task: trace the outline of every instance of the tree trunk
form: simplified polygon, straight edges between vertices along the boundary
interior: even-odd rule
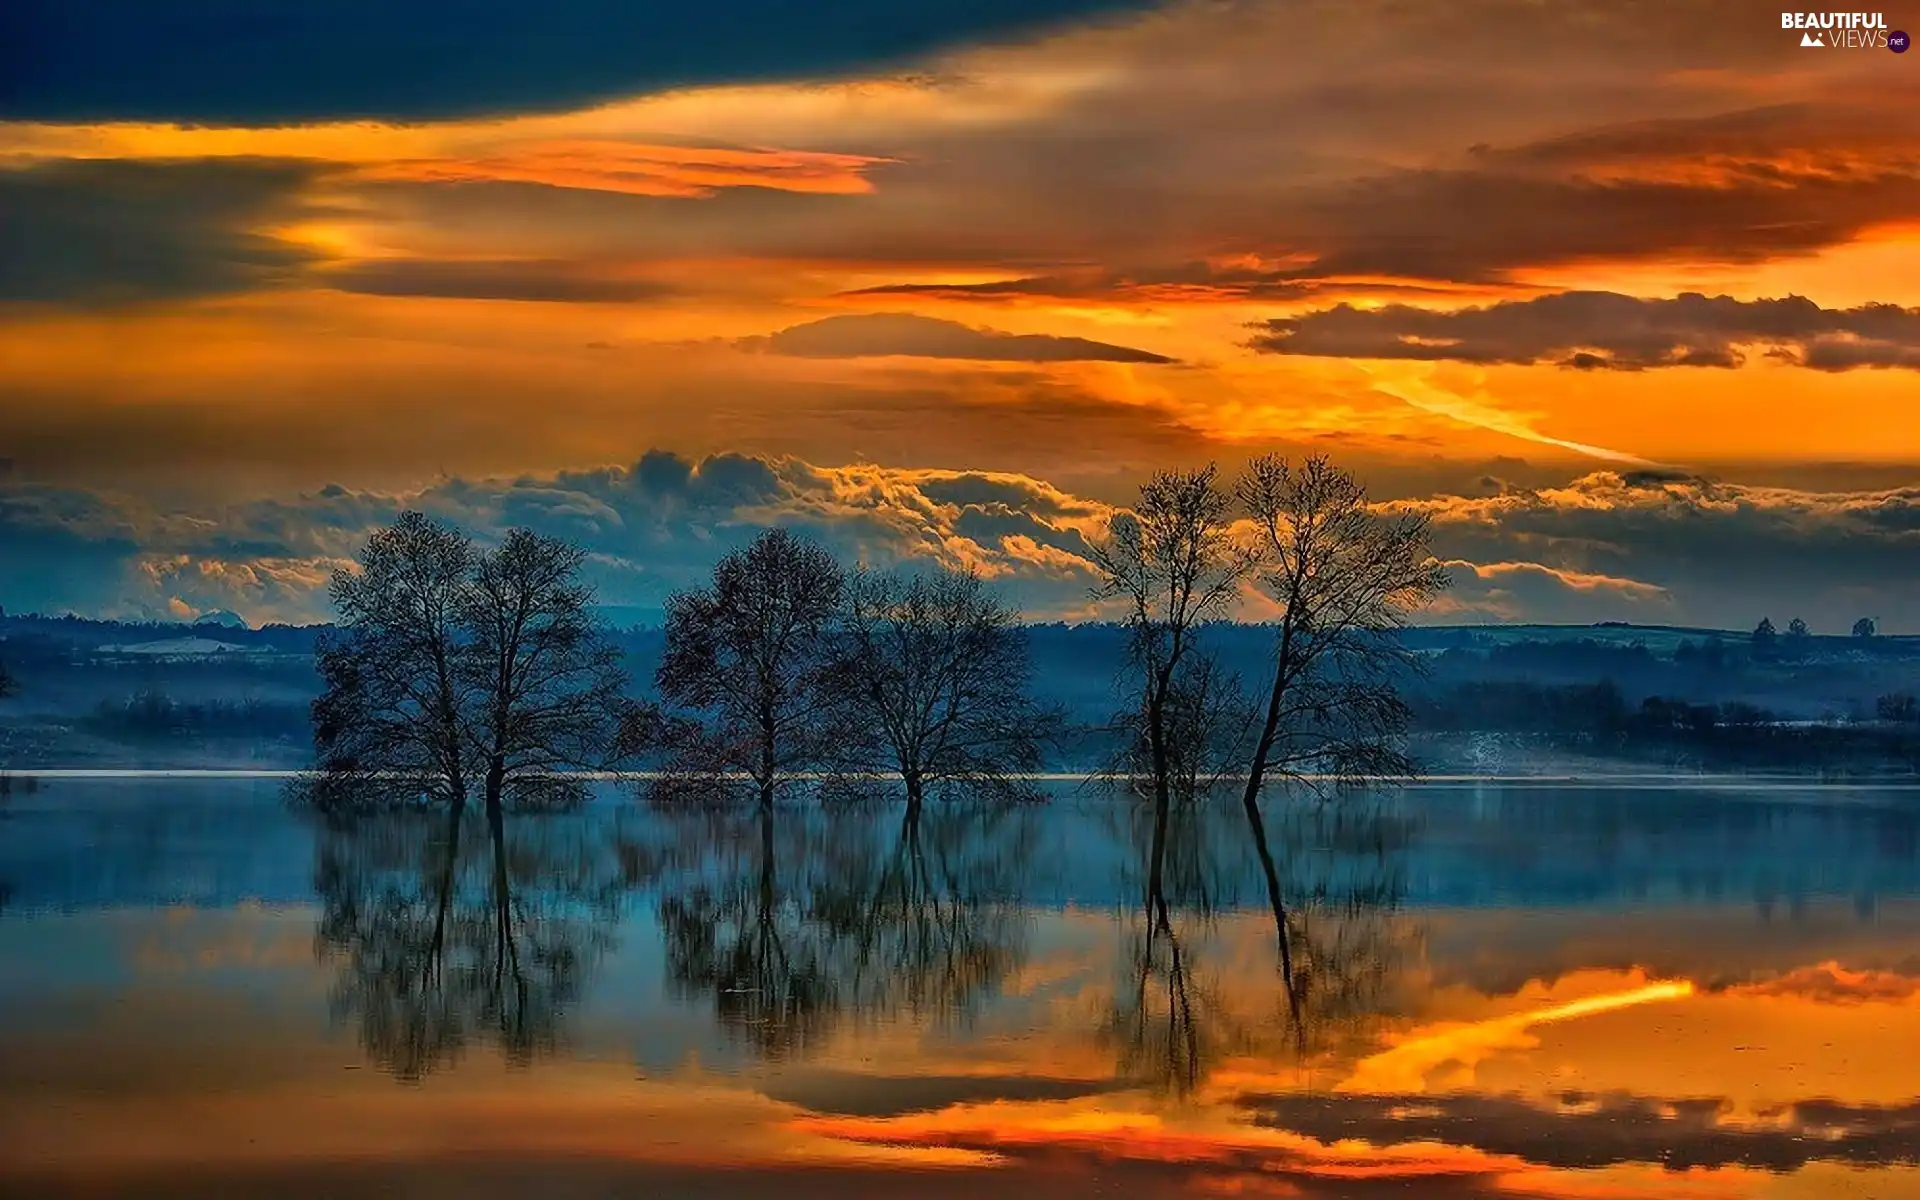
[[[1264,776],[1278,732],[1278,724],[1289,682],[1290,664],[1295,625],[1290,614],[1284,623],[1275,671],[1261,733],[1252,757],[1242,798],[1250,813],[1257,813],[1258,798],[1264,782]]]
[[[916,826],[922,809],[924,797],[924,781],[918,770],[907,770],[903,775],[906,793],[906,818],[908,826]]]
[[[775,797],[777,774],[776,727],[771,714],[763,711],[761,719],[760,759],[758,777],[758,798],[762,813],[770,813]]]
[[[1163,864],[1171,799],[1169,777],[1169,759],[1164,730],[1164,696],[1166,681],[1171,672],[1162,672],[1163,679],[1156,682],[1157,694],[1150,700],[1148,716],[1151,763],[1154,776],[1154,821],[1150,854],[1148,884],[1149,905],[1163,894]]]

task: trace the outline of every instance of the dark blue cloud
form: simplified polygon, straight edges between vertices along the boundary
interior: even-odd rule
[[[253,231],[254,225],[300,211],[295,193],[317,174],[312,165],[255,158],[175,162],[57,161],[22,169],[0,170],[0,305],[12,302],[85,307],[246,291],[292,281],[313,256],[295,246]]]
[[[832,75],[895,63],[949,45],[997,38],[1116,11],[1145,8],[1138,0],[720,0],[698,5],[592,0],[12,0],[0,6],[0,116],[42,120],[155,119],[220,123],[267,123],[360,117],[419,119],[567,107],[663,87]]]
[[[1149,351],[1076,337],[1031,334],[1019,335],[909,313],[841,314],[784,329],[768,336],[740,339],[743,348],[799,357],[824,358],[850,358],[900,356],[976,361],[1045,362],[1101,361],[1168,365],[1176,360]]]

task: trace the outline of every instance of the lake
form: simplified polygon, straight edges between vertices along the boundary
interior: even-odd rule
[[[1046,805],[942,804],[910,823],[891,805],[658,812],[611,783],[581,812],[487,821],[421,812],[330,824],[289,811],[274,779],[57,779],[0,809],[0,1190],[9,1194],[802,1197],[1249,1196],[1799,1197],[1920,1195],[1920,789],[1747,780],[1450,781],[1328,803],[1274,801],[1266,828],[1279,906],[1238,802],[1191,807],[1170,820],[1157,890],[1147,865],[1152,821],[1124,798],[1059,781]]]

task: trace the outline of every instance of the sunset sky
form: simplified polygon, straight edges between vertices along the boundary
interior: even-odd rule
[[[487,536],[520,524],[585,542],[604,601],[645,611],[770,522],[808,528],[852,559],[976,566],[1039,618],[1090,615],[1084,540],[1153,468],[1323,451],[1362,474],[1379,502],[1428,512],[1457,586],[1427,620],[1635,621],[1749,627],[1763,615],[1835,633],[1870,615],[1884,632],[1920,632],[1920,54],[1802,46],[1775,8],[1730,0],[1576,5],[1504,0],[1213,0],[1167,4],[729,0],[675,9],[592,0],[511,4],[29,0],[0,19],[0,607],[127,617],[324,619],[324,581],[376,524],[418,506]],[[1889,29],[1920,29],[1914,6],[1884,13]]]

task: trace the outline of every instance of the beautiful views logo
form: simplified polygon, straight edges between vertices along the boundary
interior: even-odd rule
[[[1897,52],[1904,51],[1907,43],[1905,34],[1895,32],[1891,38],[1884,14],[1851,12],[1805,13],[1782,12],[1782,29],[1802,31],[1800,46],[1812,48],[1893,48]]]

